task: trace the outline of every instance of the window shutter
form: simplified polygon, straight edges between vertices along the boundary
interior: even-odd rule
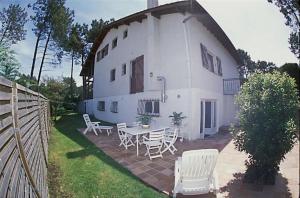
[[[217,63],[218,75],[222,76],[222,70],[221,59],[218,57],[216,57]]]
[[[201,49],[202,61],[203,67],[209,68],[208,67],[207,52],[207,48],[201,43],[200,45]]]

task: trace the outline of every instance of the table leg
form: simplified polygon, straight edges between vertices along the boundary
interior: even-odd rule
[[[139,154],[138,145],[139,147],[138,139],[138,135],[136,135],[136,139],[137,149],[137,157]]]

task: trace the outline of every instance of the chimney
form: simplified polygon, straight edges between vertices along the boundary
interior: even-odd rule
[[[158,0],[147,0],[147,9],[153,8],[158,6]]]

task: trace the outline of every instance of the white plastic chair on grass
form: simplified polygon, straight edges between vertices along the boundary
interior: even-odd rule
[[[168,149],[173,156],[174,154],[174,152],[177,151],[177,150],[174,145],[177,140],[178,136],[178,130],[179,130],[178,128],[174,128],[174,129],[167,131],[166,132],[164,138],[164,143],[165,149],[161,152],[163,153],[167,151]]]
[[[163,141],[164,137],[165,129],[158,129],[160,130],[151,131],[149,134],[149,138],[143,136],[143,143],[146,145],[147,151],[145,154],[145,156],[148,155],[151,161],[153,158],[162,157],[160,158],[164,157],[162,155],[161,149],[163,145]],[[156,150],[157,151],[152,151],[152,150]]]
[[[214,171],[216,164],[218,156],[218,150],[214,149],[204,149],[202,150],[197,150],[187,151],[183,152],[182,156],[177,159],[175,163],[175,183],[173,193],[173,197],[175,198],[177,193],[181,193],[184,195],[190,195],[205,194],[211,192],[217,194],[219,189],[216,171]]]
[[[100,122],[91,122],[91,121],[88,114],[83,114],[83,117],[87,127],[83,133],[85,134],[89,131],[91,130],[96,134],[94,135],[98,135],[97,130],[96,132],[97,128],[102,134],[102,130],[106,130],[106,131],[109,136],[112,132],[113,127],[111,126],[106,126],[100,125]]]
[[[119,138],[121,142],[119,145],[119,146],[123,146],[122,145],[127,149],[127,147],[134,145],[131,139],[132,139],[132,135],[130,134],[126,134],[122,129],[126,128],[126,126],[127,128],[126,123],[121,123],[117,124],[117,129]]]

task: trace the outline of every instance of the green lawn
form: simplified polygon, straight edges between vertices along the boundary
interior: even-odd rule
[[[83,120],[81,115],[73,113],[70,113],[61,117],[54,126],[50,136],[49,151],[49,169],[48,173],[49,185],[49,192],[51,197],[81,197],[97,198],[103,197],[107,198],[112,197],[132,197],[136,198],[141,197],[147,197],[151,198],[156,197],[166,197],[166,196],[145,185],[128,171],[96,147],[77,131],[77,128],[83,128],[84,126]]]

